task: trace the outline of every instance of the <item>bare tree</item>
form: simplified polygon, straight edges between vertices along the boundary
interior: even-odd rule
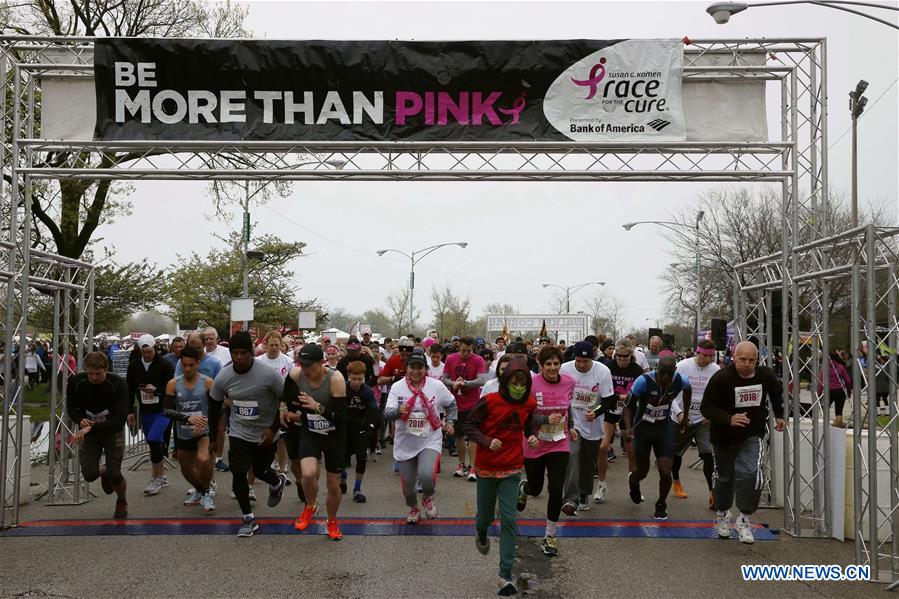
[[[407,287],[403,287],[389,294],[385,301],[388,309],[387,314],[394,335],[398,336],[403,334],[408,331],[411,325],[409,312],[410,304],[410,291]],[[415,319],[421,314],[416,310]]]
[[[597,333],[603,333],[614,339],[618,339],[623,329],[624,304],[615,296],[603,290],[596,293],[585,300],[586,312],[592,316],[591,329]]]
[[[455,295],[449,286],[445,286],[442,290],[435,286],[432,290],[432,309],[434,313],[434,323],[435,327],[441,335],[461,335],[469,331],[470,325],[468,320],[470,312],[470,296],[463,298]]]

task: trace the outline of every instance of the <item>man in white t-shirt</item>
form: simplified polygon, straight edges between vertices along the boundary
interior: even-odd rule
[[[217,331],[214,327],[208,327],[202,331],[202,337],[204,345],[205,353],[218,359],[223,368],[232,362],[229,349],[218,344],[219,338]]]
[[[700,406],[706,386],[711,377],[721,368],[714,362],[716,347],[713,341],[704,339],[699,342],[696,357],[682,360],[677,364],[676,371],[689,381],[692,391],[691,403],[685,414],[682,395],[678,395],[672,405],[671,419],[681,425],[675,443],[674,458],[672,467],[673,489],[675,497],[684,499],[688,496],[679,478],[679,472],[682,461],[682,457],[695,438],[699,455],[703,462],[703,471],[709,488],[709,510],[714,508],[712,475],[714,470],[713,452],[710,440],[709,421],[704,418],[700,412]]]
[[[603,364],[593,360],[594,348],[590,342],[580,341],[574,345],[574,360],[563,364],[560,372],[575,380],[571,406],[573,425],[577,432],[577,439],[572,437],[570,441],[570,454],[564,489],[564,500],[562,511],[567,515],[576,515],[576,510],[583,511],[589,510],[587,498],[593,489],[593,477],[597,470],[597,461],[604,432],[602,415],[597,416],[595,410],[603,398],[612,399],[615,395],[610,370]],[[594,497],[598,502],[604,498],[605,488],[600,484]]]

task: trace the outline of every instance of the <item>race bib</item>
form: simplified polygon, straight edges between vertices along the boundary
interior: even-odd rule
[[[259,416],[259,410],[258,401],[254,400],[232,400],[232,410],[238,418],[246,420],[256,420]]]
[[[307,426],[310,431],[319,434],[326,434],[337,429],[328,419],[318,414],[307,414]]]
[[[104,410],[98,413],[93,413],[86,410],[87,417],[92,420],[94,424],[100,423],[105,421],[109,415],[109,410]]]
[[[761,384],[758,384],[735,388],[735,409],[755,407],[759,407],[762,401],[763,389]]]
[[[567,415],[557,424],[550,424],[548,423],[540,426],[538,433],[538,439],[549,442],[558,442],[566,438],[566,433]]]
[[[182,439],[190,439],[197,436],[192,425],[185,421],[184,422],[178,421],[178,427],[179,437]],[[197,416],[203,416],[201,411],[185,412],[188,417]],[[207,432],[209,428],[207,428],[200,434]]]
[[[690,415],[699,415],[701,414],[700,410],[701,400],[692,400],[690,407]]]
[[[406,431],[411,434],[418,437],[426,437],[430,431],[430,423],[423,412],[413,412],[409,417],[406,423]]]
[[[621,414],[623,411],[625,404],[625,399],[623,398],[619,395],[619,396],[616,403],[615,414]]]
[[[666,404],[658,406],[651,405],[647,405],[642,420],[648,422],[655,422],[659,420],[663,420],[668,417],[670,406]]]
[[[585,411],[592,407],[596,401],[597,393],[589,391],[581,390],[574,390],[573,402],[573,406],[578,409]]]
[[[152,393],[142,390],[140,390],[140,396],[142,405],[151,405],[159,403],[159,396],[155,395]]]

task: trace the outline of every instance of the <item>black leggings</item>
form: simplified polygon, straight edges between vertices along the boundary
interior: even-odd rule
[[[710,492],[713,488],[712,477],[714,470],[714,462],[712,454],[699,454],[699,456],[703,462],[703,473],[707,482]],[[679,474],[682,461],[682,456],[675,454],[673,459],[672,472],[672,478],[676,481],[680,479]]]
[[[345,465],[349,466],[351,456],[355,455],[356,459],[355,470],[356,474],[364,474],[366,470],[366,466],[368,445],[372,437],[367,430],[364,430],[354,433],[347,431],[346,442]]]
[[[232,488],[243,514],[248,514],[252,512],[249,497],[249,485],[247,479],[247,473],[251,467],[256,478],[272,485],[278,484],[279,478],[271,467],[275,454],[275,443],[263,446],[230,436],[229,441],[229,466],[233,477]]]
[[[830,394],[830,398],[834,411],[834,415],[841,417],[843,416],[844,407],[846,399],[846,393],[841,389],[839,390],[831,390]]]
[[[562,505],[565,478],[569,459],[569,452],[552,452],[536,458],[527,458],[523,461],[527,479],[525,491],[528,495],[536,497],[542,492],[545,476],[548,480],[547,520],[558,523]]]

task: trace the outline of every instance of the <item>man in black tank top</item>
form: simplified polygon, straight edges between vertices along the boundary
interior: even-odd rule
[[[295,529],[305,532],[318,509],[319,460],[323,457],[326,471],[327,499],[327,534],[333,541],[343,538],[337,520],[337,512],[341,501],[340,476],[345,460],[346,384],[340,373],[327,371],[322,365],[323,351],[317,344],[306,344],[300,351],[298,357],[300,367],[292,369],[285,382],[284,395],[280,406],[282,425],[288,427],[300,424],[297,437],[301,474],[301,483],[305,497],[305,508],[295,522]]]

